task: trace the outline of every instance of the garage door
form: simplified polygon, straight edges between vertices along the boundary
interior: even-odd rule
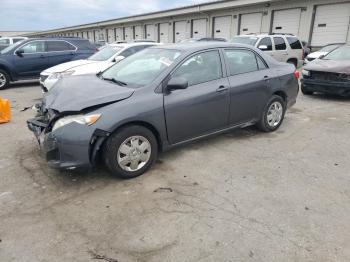
[[[89,39],[88,34],[88,32],[86,31],[84,32],[83,33],[83,38],[88,39]]]
[[[150,25],[146,25],[145,30],[146,30],[146,34],[145,38],[148,39],[156,41],[157,40],[156,38],[155,29],[155,25],[153,24],[148,24]]]
[[[215,17],[214,20],[214,37],[218,37],[225,38],[228,40],[231,38],[231,29],[232,25],[231,20],[231,16],[225,16],[221,17]]]
[[[262,13],[253,13],[249,14],[243,14],[241,15],[240,24],[240,30],[239,34],[240,34],[261,33],[262,19]]]
[[[175,32],[175,43],[180,42],[182,40],[186,39],[186,29],[187,21],[178,21],[177,23],[176,21],[174,26]]]
[[[117,28],[115,29],[116,35],[116,41],[120,41],[124,40],[123,32],[123,28]]]
[[[128,41],[128,42],[133,40],[133,27],[126,27],[124,28],[125,32],[125,40]]]
[[[88,37],[91,42],[94,42],[95,38],[94,40],[94,34],[93,30],[89,30],[91,31],[88,31]]]
[[[197,19],[192,21],[192,37],[196,38],[207,37],[207,19]]]
[[[350,9],[350,3],[346,3],[342,4],[337,4],[317,6],[316,10],[311,45],[314,46],[321,46],[332,43],[345,43],[347,39],[348,29],[349,31]]]
[[[169,27],[168,23],[163,23],[159,24],[159,41],[162,43],[168,43],[169,41]]]
[[[141,26],[136,26],[134,27],[135,33],[135,39],[142,39],[143,37],[142,26],[140,25]]]
[[[290,33],[296,35],[300,34],[299,33],[300,21],[301,14],[301,10],[302,9],[299,8],[295,9],[290,9],[284,10],[274,11],[273,24],[272,32],[275,33]]]
[[[115,41],[115,33],[113,28],[107,29],[108,31],[107,30],[108,36],[108,43],[111,43]]]

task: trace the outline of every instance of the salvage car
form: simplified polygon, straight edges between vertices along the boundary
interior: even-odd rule
[[[324,56],[307,64],[302,70],[301,89],[304,95],[311,95],[315,92],[338,95],[343,96],[350,96],[350,45],[344,45],[336,49]]]
[[[298,73],[293,65],[278,62],[254,47],[236,44],[214,42],[208,43],[178,44],[148,48],[116,64],[100,74],[94,75],[71,76],[61,79],[44,97],[37,117],[28,120],[28,127],[36,136],[50,166],[61,169],[75,169],[79,167],[94,166],[101,159],[112,173],[122,178],[132,178],[143,174],[155,161],[159,152],[167,150],[176,146],[212,135],[247,126],[256,125],[263,131],[270,132],[277,130],[283,121],[286,110],[295,103],[298,92]]]
[[[314,60],[326,55],[330,52],[343,45],[345,44],[330,44],[325,46],[319,50],[315,52],[313,52],[307,55],[304,60],[304,64],[306,64]]]
[[[58,80],[65,76],[72,75],[92,74],[95,73],[95,74],[106,69],[116,63],[131,55],[144,49],[159,44],[155,43],[133,43],[129,44],[111,44],[107,45],[99,51],[86,59],[77,60],[64,63],[58,65],[47,69],[40,73],[40,84],[42,88],[43,92],[47,92]]]
[[[50,67],[69,61],[87,58],[97,51],[95,47],[86,39],[70,37],[72,38],[36,38],[24,40],[16,43],[0,51],[0,90],[6,88],[10,82],[21,80],[33,79],[37,79],[42,71]]]

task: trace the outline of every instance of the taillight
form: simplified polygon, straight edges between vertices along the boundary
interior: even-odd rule
[[[299,79],[300,75],[299,71],[295,70],[294,73],[294,77],[297,79]]]

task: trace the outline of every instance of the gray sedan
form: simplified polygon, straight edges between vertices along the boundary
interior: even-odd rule
[[[28,121],[28,126],[35,134],[50,166],[55,168],[70,169],[95,165],[98,160],[102,160],[113,174],[123,178],[131,178],[143,174],[155,161],[159,152],[170,149],[175,146],[233,129],[254,125],[265,132],[275,131],[282,123],[286,109],[295,103],[299,88],[298,83],[298,74],[292,65],[277,62],[251,46],[226,43],[192,43],[149,48],[129,57],[98,75],[71,76],[61,79],[45,96],[39,110],[39,116]]]

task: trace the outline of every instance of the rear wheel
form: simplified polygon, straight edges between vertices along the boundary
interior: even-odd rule
[[[257,126],[261,131],[266,132],[272,132],[278,129],[282,123],[284,118],[286,107],[285,102],[280,96],[274,95],[269,101],[266,106],[260,120],[257,124]]]
[[[9,75],[3,70],[0,70],[0,90],[7,88],[8,84],[9,86],[10,79]]]
[[[142,126],[133,125],[124,127],[113,134],[107,141],[104,150],[104,157],[106,165],[112,174],[125,179],[137,177],[145,173],[156,160],[158,152],[158,147],[156,138],[150,130]]]
[[[303,86],[305,85],[301,85],[301,90],[304,95],[313,95],[313,92],[308,90],[306,90],[308,89]]]

